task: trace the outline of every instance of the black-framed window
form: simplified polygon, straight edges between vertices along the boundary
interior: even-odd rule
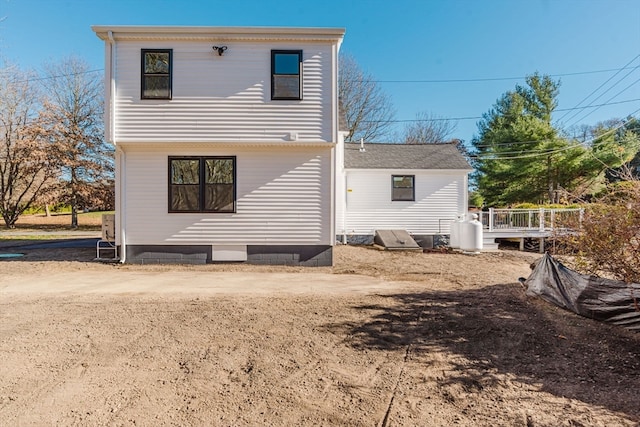
[[[230,213],[235,212],[236,202],[236,157],[169,157],[169,213],[190,212],[207,212]]]
[[[392,201],[415,201],[415,175],[392,175]]]
[[[141,49],[141,99],[172,99],[172,49]]]
[[[302,50],[271,50],[271,70],[272,74],[271,95],[272,100],[302,100]]]

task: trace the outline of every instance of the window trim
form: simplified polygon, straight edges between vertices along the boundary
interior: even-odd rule
[[[173,66],[173,49],[145,49],[141,49],[141,82],[140,93],[141,99],[150,100],[172,100],[172,88]],[[168,78],[168,96],[145,96],[145,76],[164,76],[164,73],[145,73],[145,57],[146,53],[169,53],[169,68],[167,76]]]
[[[271,100],[303,100],[303,51],[301,50],[273,49],[275,50],[271,50]],[[298,75],[299,95],[298,97],[276,96],[275,89],[275,76],[278,75],[291,76]],[[298,74],[275,74],[276,63],[275,59],[277,54],[297,54],[299,59],[298,64]]]
[[[399,174],[395,174],[391,176],[391,201],[415,201],[415,175]],[[395,187],[395,177],[405,178],[411,178],[412,182],[411,188],[412,192],[411,199],[396,198],[393,191],[397,188],[408,188],[406,187]]]
[[[168,213],[204,213],[223,214],[236,213],[237,207],[237,156],[168,156],[168,204],[167,208]],[[233,206],[231,210],[208,210],[203,208],[204,204],[206,188],[206,180],[202,178],[206,176],[206,167],[205,165],[207,160],[232,160],[233,174]],[[200,208],[196,210],[176,210],[172,209],[172,180],[172,160],[198,160],[199,175],[198,190],[198,204]]]

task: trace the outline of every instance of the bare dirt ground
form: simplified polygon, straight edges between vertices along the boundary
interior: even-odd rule
[[[33,241],[0,240],[0,252],[22,252],[24,257],[0,260],[0,425],[157,426],[252,426],[315,425],[337,426],[640,426],[640,335],[586,319],[526,296],[516,278],[529,275],[529,264],[540,255],[508,251],[475,255],[379,251],[362,247],[336,246],[334,268],[286,268],[231,264],[196,266],[124,266],[92,262],[95,249],[26,249]]]

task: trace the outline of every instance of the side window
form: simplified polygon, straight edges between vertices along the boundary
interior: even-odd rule
[[[414,186],[415,176],[411,175],[392,175],[392,201],[415,201],[415,188]]]
[[[141,99],[171,99],[172,95],[172,49],[142,49],[141,54]]]
[[[272,73],[271,100],[302,100],[302,50],[271,50],[271,69]]]
[[[203,159],[205,172],[205,179],[204,198],[203,200],[204,206],[203,210],[209,212],[235,212],[235,159],[231,158],[207,158]]]
[[[235,184],[235,157],[169,157],[169,212],[173,213],[200,212],[209,212],[230,213],[235,212],[236,189]]]
[[[169,158],[169,165],[170,182],[169,191],[169,212],[198,212],[201,210],[200,205],[200,163],[199,159],[189,158]]]

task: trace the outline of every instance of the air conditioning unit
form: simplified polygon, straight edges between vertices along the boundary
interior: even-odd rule
[[[115,242],[115,214],[102,214],[102,240],[109,242]]]

